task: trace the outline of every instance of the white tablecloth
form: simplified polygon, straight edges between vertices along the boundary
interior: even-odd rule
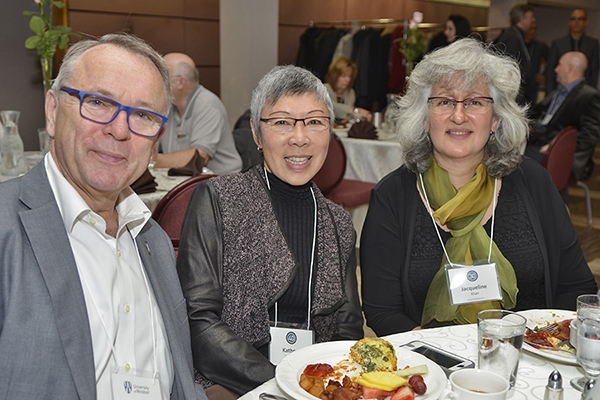
[[[166,194],[170,190],[182,182],[190,178],[189,176],[167,176],[168,168],[164,168],[156,169],[156,168],[150,171],[155,178],[156,183],[158,184],[157,189],[155,192],[143,194],[139,195],[139,196],[150,210],[150,211],[154,211],[154,210],[160,201]]]
[[[562,375],[564,391],[564,400],[579,400],[582,394],[570,386],[571,378],[582,376],[584,370],[579,367],[556,362],[528,352],[523,350],[518,372],[515,388],[510,391],[508,397],[511,400],[543,399],[548,377],[553,370],[557,369]],[[395,344],[403,344],[415,340],[421,340],[443,348],[472,360],[477,364],[477,325],[464,325],[407,332],[388,336],[384,338]],[[265,392],[286,397],[277,385],[276,380],[272,379],[240,398],[244,400],[253,400],[258,399],[259,394]]]
[[[376,140],[348,138],[347,134],[347,130],[335,130],[335,133],[339,136],[343,143],[347,158],[346,172],[344,178],[349,179],[376,183],[386,175],[402,165],[402,161],[400,151],[400,145],[394,136],[383,132],[379,133],[380,139]]]

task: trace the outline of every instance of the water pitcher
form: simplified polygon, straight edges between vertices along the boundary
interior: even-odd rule
[[[20,115],[19,111],[5,110],[0,112],[0,116],[5,129],[0,141],[0,174],[7,176],[17,176],[27,172],[27,166],[24,154],[24,149],[23,142],[19,134],[18,127],[18,120]]]

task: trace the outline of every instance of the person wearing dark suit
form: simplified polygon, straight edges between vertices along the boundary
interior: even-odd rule
[[[530,91],[535,84],[535,72],[532,67],[531,60],[525,41],[525,34],[536,22],[534,13],[535,11],[532,6],[525,4],[518,4],[510,10],[511,27],[501,34],[501,35],[495,42],[498,48],[515,59],[519,64],[522,80],[517,100],[520,105],[526,104],[525,94]]]
[[[600,47],[598,39],[585,35],[585,29],[588,23],[586,10],[582,9],[575,9],[571,15],[569,24],[570,30],[568,35],[553,41],[551,47],[549,54],[546,72],[546,95],[556,89],[556,74],[554,70],[558,64],[560,57],[564,54],[571,51],[580,51],[587,57],[588,67],[585,76],[586,83],[596,88],[598,83],[598,77],[600,66]]]
[[[175,268],[175,258],[169,237],[150,217],[150,212],[129,185],[147,169],[152,147],[164,130],[165,114],[171,98],[167,64],[149,45],[134,36],[114,34],[78,42],[68,50],[56,81],[46,95],[47,130],[52,139],[51,150],[40,163],[25,175],[0,184],[0,351],[0,399],[110,399],[134,393],[152,395],[165,399],[206,399],[203,389],[194,383],[189,328],[185,302]]]
[[[584,77],[587,65],[587,58],[581,52],[568,52],[561,57],[558,65],[555,69],[559,88],[551,93],[539,104],[535,107],[533,115],[535,122],[532,126],[532,133],[525,154],[542,163],[550,142],[562,129],[571,126],[576,128],[578,133],[576,150],[572,173],[579,180],[583,176],[596,144],[600,139],[600,92],[586,83]]]

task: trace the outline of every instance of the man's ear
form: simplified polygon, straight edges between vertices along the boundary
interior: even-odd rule
[[[45,104],[46,128],[48,133],[50,137],[54,138],[55,133],[56,121],[56,116],[58,109],[58,94],[51,89],[46,93]]]

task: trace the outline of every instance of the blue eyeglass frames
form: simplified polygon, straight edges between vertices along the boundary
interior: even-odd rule
[[[80,100],[80,115],[84,118],[91,121],[102,124],[107,124],[113,121],[121,111],[127,112],[127,121],[129,129],[134,133],[140,136],[149,137],[155,137],[160,131],[168,119],[168,118],[152,111],[144,109],[126,106],[121,104],[116,101],[104,96],[89,92],[74,89],[66,87],[61,87],[61,90],[73,95],[77,95]]]

